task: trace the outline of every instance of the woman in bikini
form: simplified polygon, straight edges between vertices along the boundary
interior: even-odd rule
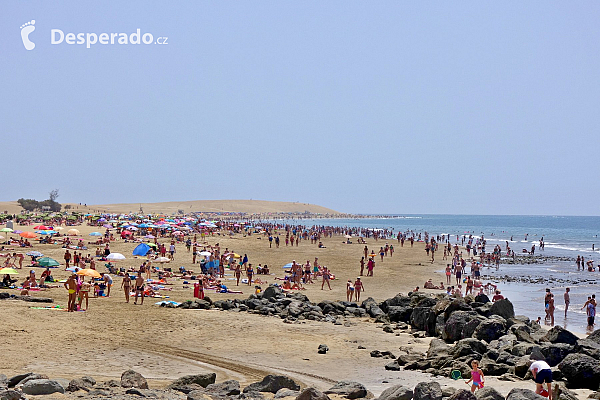
[[[237,266],[236,264],[235,272],[236,282],[237,280],[236,285],[239,286],[239,282],[241,277],[241,269],[239,263]]]
[[[90,283],[83,280],[80,287],[79,292],[79,308],[81,311],[81,308],[83,300],[84,298],[86,302],[86,307],[84,310],[86,312],[89,306],[89,292],[91,287]]]
[[[354,294],[355,289],[350,279],[347,282],[347,300],[348,302],[352,302]]]
[[[126,303],[129,303],[131,284],[131,280],[130,275],[126,273],[123,277],[121,288],[124,290],[125,297],[126,299]]]

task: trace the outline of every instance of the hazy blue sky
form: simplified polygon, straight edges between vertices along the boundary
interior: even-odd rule
[[[44,199],[52,188],[60,188],[60,201],[91,203],[219,199],[256,199],[310,202],[346,212],[600,215],[599,155],[600,151],[600,2],[504,2],[230,1],[121,1],[105,2],[22,0],[0,2],[0,135],[2,146],[0,201],[25,197]],[[51,45],[51,28],[73,33],[133,33],[138,29],[155,37],[168,37],[167,45]],[[36,29],[29,36],[36,48],[28,52],[22,43],[20,26],[34,18]]]

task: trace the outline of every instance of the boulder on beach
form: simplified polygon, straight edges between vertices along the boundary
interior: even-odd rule
[[[502,317],[507,320],[515,317],[515,314],[513,304],[507,299],[502,299],[493,303],[493,304],[490,310],[490,315],[498,315]]]
[[[413,396],[413,391],[411,388],[401,385],[395,385],[384,390],[379,397],[378,400],[412,400]]]
[[[547,400],[547,398],[535,393],[534,391],[528,389],[524,389],[514,388],[509,393],[506,398],[506,400]]]
[[[296,398],[296,400],[330,400],[329,396],[328,396],[322,392],[315,388],[311,387],[304,389]]]
[[[468,390],[464,389],[459,389],[448,399],[451,400],[477,400],[477,397],[472,393]]]
[[[65,389],[61,384],[54,380],[46,379],[33,379],[35,380],[30,380],[21,386],[21,389],[23,393],[31,395],[46,395],[56,393],[65,393]]]
[[[546,333],[546,335],[542,338],[545,340],[552,343],[563,343],[571,345],[577,344],[578,338],[574,334],[560,326],[556,325]]]
[[[174,388],[172,389],[184,387],[192,385],[197,385],[205,388],[210,385],[215,383],[216,379],[216,373],[204,373],[206,374],[187,375],[177,379],[171,383],[167,388]]]
[[[256,392],[269,392],[274,394],[278,391],[283,388],[299,391],[300,387],[295,381],[288,377],[280,375],[267,375],[262,381],[253,383],[247,386],[243,389],[243,393]]]
[[[497,390],[492,387],[488,386],[485,386],[485,387],[475,392],[475,397],[479,400],[504,400],[504,396],[497,391]]]
[[[80,390],[89,391],[96,383],[95,379],[91,377],[87,376],[82,376],[84,377],[72,379],[67,386],[66,390],[70,392],[74,392]]]
[[[206,386],[206,392],[210,394],[214,394],[218,396],[232,396],[240,394],[240,383],[235,380],[228,380],[218,384],[214,383],[210,384]]]
[[[414,389],[413,396],[413,400],[442,400],[443,395],[441,387],[439,383],[434,381],[429,382],[421,382],[416,385]]]
[[[357,382],[349,381],[339,381],[332,387],[324,392],[326,394],[336,394],[345,397],[349,399],[353,399],[362,398],[367,396],[367,391],[365,387],[361,384]]]
[[[131,388],[131,387],[135,388],[148,389],[148,384],[146,379],[142,375],[137,372],[133,370],[128,370],[122,373],[121,380],[121,386],[124,388]]]
[[[585,354],[573,353],[566,356],[558,366],[567,382],[567,386],[574,389],[583,388],[594,390],[598,390],[600,383],[600,361]]]
[[[6,389],[4,390],[0,390],[0,400],[21,400],[25,398],[22,396],[21,392],[14,390],[10,389]]]

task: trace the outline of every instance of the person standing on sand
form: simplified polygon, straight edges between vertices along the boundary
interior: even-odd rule
[[[68,249],[67,249],[64,255],[64,258],[66,266],[65,269],[69,268],[69,264],[71,259],[71,254]]]
[[[356,281],[354,282],[355,294],[355,301],[358,302],[360,301],[360,295],[361,293],[364,289],[364,285],[361,280],[361,277],[357,277]]]
[[[130,293],[131,284],[131,280],[130,275],[126,273],[123,277],[123,279],[121,287],[124,291],[126,302],[127,303],[129,303]]]
[[[241,277],[241,268],[239,264],[237,264],[235,270],[234,275],[235,273],[236,282],[236,286],[239,286],[239,282]]]
[[[354,295],[355,288],[352,283],[350,279],[348,279],[347,284],[347,301],[351,303]]]
[[[330,284],[330,278],[331,276],[329,271],[327,267],[325,266],[324,265],[322,275],[323,278],[322,282],[322,286],[321,290],[325,289],[324,288],[324,284],[327,283],[329,290],[332,290]]]
[[[144,279],[142,276],[141,272],[138,272],[138,276],[136,277],[135,284],[135,293],[134,304],[138,305],[137,304],[138,295],[139,296],[141,296],[141,305],[143,305],[143,303],[145,295],[144,291],[145,287],[144,283]]]
[[[565,318],[567,317],[567,313],[570,302],[570,296],[569,291],[570,293],[570,288],[567,287],[565,290],[564,296],[565,308]]]
[[[67,280],[64,284],[64,286],[68,291],[68,306],[67,308],[68,312],[72,312],[75,310],[76,296],[77,283],[75,279],[75,274],[71,274]]]
[[[248,264],[248,266],[246,269],[247,277],[248,281],[248,285],[251,285],[252,283],[252,279],[254,272],[252,266],[252,264]]]
[[[451,274],[452,276],[451,265],[449,264],[447,264],[445,272],[446,275],[447,285],[450,285],[451,283]]]
[[[365,257],[363,256],[360,261],[360,276],[364,276],[363,275],[365,264]]]

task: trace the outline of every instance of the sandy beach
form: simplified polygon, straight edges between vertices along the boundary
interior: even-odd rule
[[[398,355],[404,347],[413,352],[427,352],[431,338],[416,338],[407,333],[386,334],[369,318],[352,318],[342,325],[315,321],[287,324],[278,318],[213,310],[190,310],[163,308],[153,304],[163,299],[146,298],[143,305],[126,304],[120,287],[122,279],[116,275],[110,297],[90,298],[89,310],[67,314],[64,309],[31,309],[36,304],[17,300],[2,300],[3,320],[0,330],[4,346],[3,358],[11,361],[0,364],[0,372],[9,376],[30,371],[67,379],[88,374],[99,380],[118,379],[122,372],[131,368],[145,376],[153,388],[161,388],[180,376],[208,371],[217,373],[217,382],[234,379],[245,385],[259,380],[271,372],[290,376],[303,386],[312,386],[325,390],[339,380],[353,380],[363,383],[375,396],[391,385],[402,384],[412,387],[419,382],[434,380],[441,384],[462,388],[461,382],[416,371],[386,371],[383,366],[390,361],[369,356],[371,350],[390,351]],[[232,237],[216,235],[207,238],[208,243],[249,257],[251,263],[271,266],[271,276],[260,275],[263,289],[285,275],[282,266],[294,260],[301,263],[318,257],[321,264],[329,267],[336,279],[331,281],[332,290],[321,290],[321,281],[307,285],[303,292],[312,302],[346,300],[346,281],[357,277],[360,271],[359,260],[363,254],[364,244],[346,244],[342,235],[322,239],[325,249],[304,240],[297,246],[270,247],[266,236],[237,234]],[[388,243],[396,247],[392,257],[377,258],[373,277],[363,277],[365,289],[360,300],[372,297],[378,302],[402,293],[407,293],[431,278],[437,284],[446,279],[440,272],[446,264],[440,253],[432,264],[421,243],[400,245],[397,241],[367,238],[368,250],[376,250]],[[138,267],[145,260],[131,255],[137,243],[127,243],[118,239],[111,244],[111,251],[124,254],[127,259],[118,263],[119,268]],[[243,294],[206,293],[212,300],[246,298],[254,292],[254,285],[235,285],[232,271],[226,270],[225,281],[229,288],[243,290]],[[193,287],[180,279],[172,279],[172,290],[159,292],[177,303],[193,299]],[[198,270],[184,244],[178,244],[174,261],[165,266]],[[505,382],[490,376],[488,383],[505,395],[514,387],[533,388],[532,382]],[[66,306],[67,294],[61,283],[60,287],[32,293],[32,295],[53,298],[56,305]],[[58,245],[34,244],[33,249],[62,262],[65,250]],[[94,239],[88,234],[103,228],[81,225],[76,227],[86,243]],[[51,271],[54,278],[61,280],[72,274],[61,266]],[[323,343],[331,349],[326,355],[317,354],[317,347]],[[18,275],[21,282],[30,268],[24,267]],[[96,246],[90,244],[86,253],[94,254]],[[97,269],[104,273],[103,262],[98,262]],[[440,290],[424,290],[429,293],[444,293]],[[21,250],[17,248],[7,248],[4,252]],[[37,277],[44,270],[37,267]],[[22,231],[33,229],[19,226]],[[159,239],[167,244],[171,240]]]

